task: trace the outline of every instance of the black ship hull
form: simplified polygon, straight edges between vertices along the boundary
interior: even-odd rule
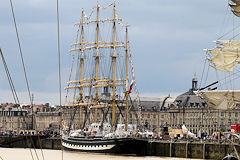
[[[121,154],[128,154],[141,155],[145,155],[146,148],[147,144],[147,141],[142,139],[132,138],[125,138],[107,139],[103,139],[101,138],[97,139],[91,138],[93,139],[77,138],[70,137],[66,138],[63,138],[62,143],[64,149],[68,150],[84,152],[104,153]]]

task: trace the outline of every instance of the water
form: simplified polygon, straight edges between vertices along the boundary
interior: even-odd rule
[[[142,157],[132,156],[126,156],[108,155],[104,154],[88,153],[77,152],[67,151],[63,151],[63,160],[127,160],[125,159],[132,160],[165,160],[169,159],[174,160],[184,160],[186,158],[172,158],[166,157],[146,156]],[[31,153],[32,152],[34,159],[35,160],[43,160],[41,150],[26,149],[20,148],[0,148],[0,159],[3,160],[33,160]],[[62,160],[62,151],[60,150],[50,150],[44,149],[42,150],[43,152],[44,160]],[[37,152],[37,157],[36,155]]]

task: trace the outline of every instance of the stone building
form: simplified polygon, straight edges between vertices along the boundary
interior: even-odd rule
[[[29,121],[30,123],[28,116],[28,111],[24,109],[19,109],[17,105],[11,104],[5,104],[0,106],[0,130],[3,131],[7,130],[22,129],[28,129],[30,128]]]
[[[59,123],[60,121],[61,115],[58,108],[55,108],[48,105],[50,104],[40,104],[34,105],[33,110],[32,109],[31,105],[25,104],[18,105],[10,103],[5,103],[0,105],[0,130],[4,131],[11,130],[28,130],[32,129],[41,130],[45,129],[49,127],[49,124],[54,122]],[[33,112],[35,114],[32,114],[32,110]]]
[[[36,117],[36,123],[37,121],[35,128],[38,130],[44,130],[49,128],[50,126],[50,124],[55,123],[59,125],[60,125],[61,117],[61,112],[59,111],[49,111],[47,112],[37,112]]]
[[[225,111],[215,110],[208,107],[205,99],[203,99],[194,93],[197,89],[197,79],[193,77],[192,82],[192,88],[188,91],[187,92],[180,95],[176,98],[173,104],[168,109],[167,113],[169,116],[169,120],[168,118],[167,122],[170,127],[177,128],[181,127],[181,125],[185,124],[188,129],[192,132],[198,135],[200,135],[200,133],[204,133],[210,136],[213,132],[218,131],[226,131],[230,130],[231,126],[231,124],[236,124],[240,123],[239,116],[240,118],[240,109],[238,106],[236,109],[232,110]]]
[[[129,123],[132,124],[137,124],[144,129],[146,129],[154,131],[160,131],[162,127],[166,125],[166,123],[168,120],[167,108],[172,104],[173,100],[174,99],[169,96],[160,98],[146,97],[141,97],[140,99],[141,103],[140,104],[141,106],[141,110],[138,110],[136,106],[129,114]]]
[[[168,96],[160,98],[144,97],[140,97],[140,106],[133,106],[129,112],[128,117],[128,124],[136,124],[141,128],[159,132],[164,126],[168,126],[172,128],[179,128],[184,124],[192,132],[198,135],[201,133],[211,134],[216,131],[228,131],[232,124],[240,124],[240,106],[233,110],[223,111],[211,109],[207,106],[206,100],[196,95],[194,91],[197,91],[197,78],[192,78],[192,86],[190,90],[176,97],[175,99]],[[40,130],[48,128],[50,123],[59,123],[61,119],[61,115],[62,113],[65,126],[72,126],[72,128],[77,129],[80,127],[86,126],[93,122],[95,112],[87,113],[84,107],[79,108],[69,107],[63,107],[62,110],[57,107],[52,107],[48,104],[41,105],[34,105],[33,111],[34,113],[36,122],[35,129]],[[14,129],[23,128],[28,129],[32,127],[32,108],[28,105],[21,105],[21,110],[15,104],[0,104],[0,125],[1,129]],[[106,108],[102,109],[98,109],[96,113],[97,118],[95,122],[102,122],[103,118],[105,122],[111,123],[111,109]],[[116,117],[117,123],[124,123],[124,113],[120,113],[118,107],[117,110]],[[24,118],[28,125],[22,121]]]
[[[160,131],[163,126],[165,125],[168,120],[167,108],[172,104],[173,100],[174,99],[169,96],[161,98],[144,97],[141,97],[140,100],[141,101],[140,106],[135,106],[130,109],[128,116],[128,124],[135,124],[139,126],[140,128],[145,129],[156,131]],[[94,122],[94,111],[88,114],[86,114],[84,107],[78,108],[68,107],[64,107],[63,111],[63,115],[66,127],[67,126],[72,126],[72,128],[77,129],[79,128],[79,118],[80,120],[81,128],[83,125],[87,126],[90,122]],[[106,108],[97,111],[97,122],[101,122],[105,116],[104,121],[105,122],[107,122],[111,124],[111,111]],[[117,123],[124,123],[124,112],[122,113],[119,112],[118,108],[116,114],[116,119]],[[80,113],[79,115],[79,110],[80,108]],[[72,115],[76,115],[74,116],[72,118]],[[140,107],[141,109],[138,108]]]

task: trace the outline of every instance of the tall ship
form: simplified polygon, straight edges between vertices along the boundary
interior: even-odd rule
[[[139,102],[137,97],[134,101],[130,96],[138,97],[138,93],[136,87],[132,58],[128,36],[128,25],[122,23],[122,19],[118,17],[115,2],[114,2],[105,7],[100,6],[99,3],[92,10],[91,14],[87,15],[83,9],[80,22],[75,24],[77,31],[76,41],[72,45],[71,53],[73,57],[69,80],[66,87],[66,100],[65,111],[63,111],[63,129],[62,144],[65,149],[78,151],[111,153],[124,154],[143,154],[144,147],[140,147],[147,141],[137,138],[137,124],[132,124],[128,123],[128,114],[132,107],[137,106],[132,102]],[[109,14],[113,16],[108,17]]]
[[[208,68],[206,72],[204,69],[203,74],[205,71],[206,77],[205,83],[209,74],[215,74],[217,81],[214,82],[200,89],[199,94],[207,100],[208,107],[219,110],[231,110],[239,108],[240,102],[240,96],[239,83],[239,66],[240,60],[239,56],[240,46],[240,40],[236,38],[240,35],[237,30],[240,26],[235,27],[233,22],[233,28],[229,31],[225,33],[215,40],[216,47],[212,49],[205,49],[206,53],[206,63],[208,60],[208,66],[204,66],[204,68]],[[236,17],[240,17],[240,0],[231,0],[228,2],[232,12]],[[215,73],[210,73],[209,68],[213,68]]]

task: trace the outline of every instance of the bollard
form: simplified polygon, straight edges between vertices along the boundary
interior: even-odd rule
[[[188,142],[187,140],[186,147],[186,158],[188,158]]]
[[[170,157],[172,157],[172,140],[170,143]]]
[[[205,143],[203,143],[203,159],[205,159]]]

